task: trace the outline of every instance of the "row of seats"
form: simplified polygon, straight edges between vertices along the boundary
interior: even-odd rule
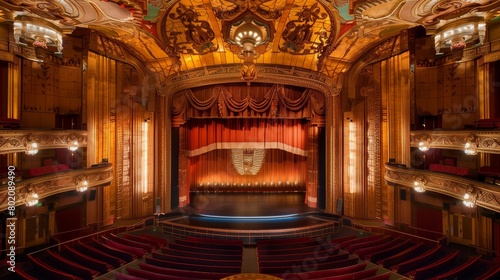
[[[345,249],[358,243],[362,244],[363,239],[352,236],[348,236],[332,240],[319,238],[313,239],[307,237],[303,238],[288,239],[272,241],[257,241],[257,248],[259,268],[260,273],[268,274],[285,279],[387,279],[391,276],[389,272],[381,272],[378,267],[367,268],[367,263],[362,261],[356,256],[352,255]],[[372,237],[363,240],[369,242]]]
[[[241,240],[224,240],[196,237],[188,237],[184,239],[177,239],[154,251],[149,255],[144,258],[145,262],[138,263],[139,268],[129,267],[126,270],[127,274],[121,273],[116,273],[117,279],[174,279],[179,280],[202,279],[221,279],[232,275],[241,273],[243,249],[243,244]]]
[[[83,239],[76,241],[73,245],[66,244],[46,250],[36,254],[28,255],[29,262],[24,264],[19,267],[17,275],[22,279],[70,279],[75,280],[86,279],[93,279],[109,272],[143,256],[147,253],[167,244],[166,240],[147,235],[139,236],[126,235],[122,237],[110,233],[97,238]]]

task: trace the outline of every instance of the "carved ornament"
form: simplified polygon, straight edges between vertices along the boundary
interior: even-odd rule
[[[462,130],[458,131],[441,131],[425,130],[423,131],[413,131],[410,133],[411,147],[418,147],[419,142],[424,141],[425,139],[429,140],[430,148],[439,148],[446,149],[463,150],[469,136],[474,135],[478,138],[478,145],[477,152],[500,154],[500,131],[494,130],[470,130],[466,131]]]
[[[86,147],[87,143],[87,131],[81,130],[48,131],[24,130],[0,130],[0,154],[4,154],[18,152],[25,152],[25,145],[28,141],[28,138],[34,138],[38,144],[38,149],[43,149],[66,148],[68,147],[69,140],[77,140],[80,147]]]
[[[386,164],[385,180],[391,183],[409,187],[413,186],[414,181],[418,178],[424,181],[426,190],[443,194],[462,200],[466,192],[471,185],[477,190],[479,191],[476,202],[477,205],[500,213],[500,193],[498,186],[484,182],[470,179],[463,177],[434,172],[418,170],[415,169],[399,167],[388,164]]]
[[[88,188],[106,185],[112,182],[113,176],[112,171],[113,169],[111,164],[101,167],[97,167],[68,171],[41,176],[19,181],[15,183],[16,189],[16,206],[24,205],[27,195],[32,192],[37,192],[39,199],[42,199],[57,194],[75,190],[78,183],[81,178],[85,178],[88,181]],[[8,203],[8,189],[3,187],[0,193],[0,211],[7,209]]]
[[[325,75],[318,72],[314,72],[304,69],[286,67],[275,65],[258,65],[259,82],[263,83],[282,84],[314,89],[326,95],[336,95],[340,93],[335,84],[335,80]],[[233,65],[226,65],[215,67],[206,67],[169,76],[163,83],[164,87],[163,93],[168,96],[176,92],[195,87],[210,85],[229,83],[237,83],[241,82],[241,65],[237,64]]]

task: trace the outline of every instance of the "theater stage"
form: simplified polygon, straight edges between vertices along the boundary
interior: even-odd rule
[[[253,244],[256,239],[280,238],[304,236],[323,236],[334,232],[334,228],[338,221],[335,217],[324,215],[321,210],[309,207],[304,203],[305,193],[298,193],[192,193],[191,204],[176,211],[179,215],[167,220],[162,220],[161,224],[164,233],[173,235],[177,237],[184,237],[189,235],[235,239],[241,239],[248,244]]]

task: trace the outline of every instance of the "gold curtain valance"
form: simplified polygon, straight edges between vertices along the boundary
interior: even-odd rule
[[[178,92],[172,96],[172,103],[171,112],[174,126],[179,126],[185,123],[187,119],[196,118],[269,118],[292,119],[308,119],[313,125],[324,126],[325,108],[325,96],[316,90],[308,89],[287,88],[282,85],[273,85],[269,87],[264,86],[251,88],[246,86],[219,86],[209,87],[203,90],[194,91],[189,89]]]

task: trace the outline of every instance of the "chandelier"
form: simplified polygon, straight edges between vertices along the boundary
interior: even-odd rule
[[[261,19],[258,19],[249,13],[237,20],[237,21],[226,24],[223,27],[223,32],[225,35],[225,39],[229,44],[231,51],[237,55],[242,60],[242,64],[240,72],[242,80],[246,81],[248,85],[253,81],[257,79],[257,69],[254,62],[259,58],[260,54],[265,52],[268,44],[272,39],[273,28],[272,23]]]
[[[54,54],[62,54],[63,45],[62,32],[60,28],[48,21],[40,18],[27,16],[19,16],[14,19],[13,30],[14,39],[17,44],[26,45],[29,43],[34,47],[39,47],[47,50],[50,47],[54,47],[58,50]]]

